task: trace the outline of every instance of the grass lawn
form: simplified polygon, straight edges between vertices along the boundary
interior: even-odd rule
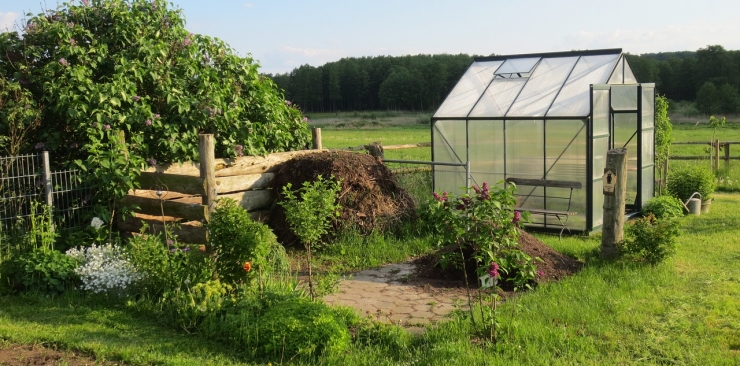
[[[447,323],[432,326],[426,333],[401,343],[357,341],[348,352],[335,359],[318,359],[321,364],[353,365],[404,364],[432,365],[442,362],[453,365],[490,364],[590,364],[653,364],[732,365],[740,363],[740,277],[737,272],[740,250],[736,240],[740,235],[740,195],[719,193],[710,214],[683,218],[677,254],[666,262],[654,267],[639,264],[602,262],[596,255],[600,237],[572,237],[559,241],[556,236],[537,234],[539,238],[559,251],[586,261],[587,265],[579,274],[556,283],[545,284],[533,291],[522,294],[499,308],[506,336],[495,346],[487,345],[478,338],[469,320],[462,315]],[[77,296],[54,298],[25,296],[0,298],[0,339],[14,343],[41,343],[65,349],[80,350],[101,359],[137,364],[197,365],[218,364],[249,364],[237,350],[226,349],[194,334],[188,335],[161,324],[151,315],[134,313],[124,305],[113,306]],[[350,257],[364,255],[358,252]]]

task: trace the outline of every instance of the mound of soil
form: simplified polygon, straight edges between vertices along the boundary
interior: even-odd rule
[[[583,263],[557,252],[528,233],[520,230],[520,236],[518,241],[524,252],[533,257],[540,257],[543,261],[536,264],[541,274],[536,282],[556,281],[575,273],[582,268]],[[459,252],[459,248],[455,246],[449,246],[435,253],[418,258],[415,262],[417,266],[417,278],[443,281],[458,282],[460,286],[464,286],[464,276],[463,271],[449,266],[444,270],[436,264],[444,253]],[[477,279],[475,274],[474,263],[466,264],[468,271],[468,280],[471,286],[477,286]],[[507,282],[500,283],[505,290],[512,290],[506,287]],[[467,258],[469,253],[465,253]]]
[[[338,151],[340,152],[324,152],[299,156],[282,164],[277,171],[274,182],[274,188],[278,195],[278,203],[282,198],[282,187],[291,182],[293,189],[301,188],[305,181],[313,181],[320,175],[325,178],[332,176],[341,180],[341,190],[338,201],[342,207],[341,216],[333,222],[333,232],[337,233],[347,227],[355,227],[365,233],[369,233],[376,229],[382,229],[398,224],[403,220],[412,218],[415,214],[415,204],[410,195],[399,185],[390,171],[379,159],[366,154]],[[281,243],[287,246],[297,244],[298,240],[291,231],[282,206],[276,205],[271,213],[269,223]]]

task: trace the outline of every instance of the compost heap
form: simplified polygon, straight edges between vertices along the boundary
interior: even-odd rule
[[[282,201],[282,187],[291,182],[293,190],[299,189],[305,181],[313,181],[320,175],[325,178],[333,177],[341,180],[341,191],[339,195],[339,203],[342,207],[341,216],[334,220],[332,233],[338,233],[349,227],[355,227],[363,233],[367,234],[377,229],[384,229],[399,224],[402,220],[411,219],[415,214],[415,203],[406,190],[399,185],[388,168],[378,159],[369,155],[342,151],[343,152],[323,152],[298,156],[280,165],[276,174],[273,187],[278,195],[278,202]],[[299,241],[291,231],[282,206],[276,204],[268,222],[282,244],[287,245],[296,245]]]

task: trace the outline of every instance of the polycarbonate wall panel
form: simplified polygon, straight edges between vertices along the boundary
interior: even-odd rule
[[[540,59],[540,57],[533,57],[531,58],[515,58],[509,59],[495,72],[498,74],[524,73],[528,73],[532,71],[532,69]]]
[[[545,188],[545,208],[549,210],[566,211],[573,211],[578,213],[568,219],[568,225],[569,229],[586,230],[587,200],[586,190],[587,184],[587,134],[585,120],[545,120],[546,179],[581,183],[582,189],[561,188],[549,187]],[[548,217],[547,225],[559,225],[557,218]]]
[[[550,116],[587,116],[590,110],[589,105],[590,101],[589,92],[589,86],[592,84],[605,84],[619,56],[620,55],[614,55],[582,56],[579,60],[549,111],[546,113]]]
[[[502,65],[503,61],[486,61],[482,62],[474,62],[458,82],[439,108],[433,117],[466,117],[473,107],[476,102],[494,77],[494,72]]]
[[[505,128],[506,150],[506,173],[507,177],[542,179],[543,175],[544,155],[544,136],[543,131],[544,125],[544,121],[540,120],[507,120]]]
[[[654,186],[655,182],[654,177],[654,166],[649,166],[651,167],[646,167],[642,169],[642,186],[641,192],[642,196],[641,197],[643,206],[649,200],[654,197]]]
[[[597,180],[593,182],[593,189],[592,193],[593,197],[592,206],[592,229],[603,225],[603,206],[604,202],[603,187],[603,180]]]
[[[532,116],[536,117],[545,115],[552,102],[576,63],[579,57],[562,57],[560,58],[543,58],[536,67],[529,80],[507,114],[507,116],[527,117]]]
[[[434,122],[433,135],[434,147],[434,161],[439,162],[446,162],[463,163],[467,161],[466,144],[466,124],[465,120],[439,120]]]
[[[609,90],[599,90],[593,89],[593,126],[592,124],[593,135],[596,137],[609,134],[609,113],[610,109],[609,98]]]
[[[515,79],[496,77],[488,88],[480,100],[475,106],[470,114],[471,117],[501,117],[505,115],[515,98],[519,93],[527,80],[526,78],[513,78]]]
[[[474,183],[480,186],[484,182],[491,184],[495,184],[499,181],[504,179],[504,132],[503,127],[504,123],[502,120],[494,121],[487,121],[475,120],[469,122],[469,145],[468,149],[471,163],[471,175]]]
[[[634,204],[637,192],[637,167],[638,158],[637,141],[638,139],[635,133],[637,129],[637,118],[636,113],[614,113],[614,148],[626,147],[628,152],[627,155],[628,160],[627,165],[628,175],[626,199],[625,202],[628,204]]]
[[[624,67],[624,84],[638,84],[637,80],[630,66],[629,67],[629,62],[625,62]]]
[[[648,130],[643,130],[642,133],[643,134],[642,141],[642,159],[641,163],[642,167],[650,166],[654,165],[655,154],[654,153],[654,130],[650,129]]]
[[[643,85],[642,94],[642,116],[643,128],[650,128],[654,127],[655,114],[654,113],[655,102],[654,97],[655,97],[653,88],[645,87]]]
[[[435,166],[434,169],[434,188],[436,192],[448,192],[456,194],[461,194],[465,193],[464,188],[466,184],[465,173],[465,167]]]
[[[620,57],[620,59],[615,68],[608,82],[608,84],[623,84],[623,74],[624,76],[623,70],[624,66],[623,61],[623,57]]]
[[[638,90],[637,86],[623,86],[612,86],[611,90],[612,98],[612,108],[615,110],[637,110],[637,100],[638,96],[637,91]]]
[[[600,179],[603,177],[604,169],[606,165],[606,157],[608,149],[609,144],[609,140],[608,135],[600,138],[595,138],[593,141],[594,152],[593,159],[593,179]]]

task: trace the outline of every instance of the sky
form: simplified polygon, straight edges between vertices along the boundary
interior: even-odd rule
[[[441,54],[500,55],[610,48],[622,48],[624,52],[635,54],[675,51],[694,51],[705,46],[718,44],[733,50],[740,50],[740,1],[734,0],[608,0],[375,0],[369,1],[329,0],[170,0],[183,11],[188,31],[223,39],[241,56],[251,56],[260,63],[262,73],[285,73],[304,64],[318,66],[347,57]],[[36,14],[47,8],[57,8],[57,0],[0,0],[0,30],[22,23],[27,12]]]

